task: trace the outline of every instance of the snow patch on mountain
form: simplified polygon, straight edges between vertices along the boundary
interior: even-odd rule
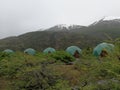
[[[104,21],[111,20],[116,20],[120,19],[120,17],[108,16],[109,17],[104,17],[103,19]]]
[[[120,17],[108,16],[109,17],[104,17],[101,19],[95,22],[88,26],[93,26],[99,23],[106,21],[113,21],[120,22]]]
[[[69,26],[69,25],[64,24],[61,24],[57,25],[57,27],[63,29],[63,28],[67,28],[68,30]]]
[[[69,25],[63,24],[59,24],[55,26],[50,28],[50,30],[54,31],[53,30],[55,31],[64,30],[67,30],[76,29],[81,28],[86,26],[76,25]]]

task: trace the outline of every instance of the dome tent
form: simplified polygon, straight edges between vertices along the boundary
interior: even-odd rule
[[[78,47],[76,46],[71,46],[67,48],[66,51],[67,52],[77,58],[79,57],[79,53],[80,55],[82,50]]]
[[[109,50],[109,51],[113,51],[114,47],[114,45],[112,44],[108,44]]]
[[[24,49],[24,53],[26,53],[30,55],[35,55],[36,51],[34,49],[30,48],[29,48],[25,50]]]
[[[52,53],[56,51],[54,48],[49,47],[47,48],[42,52],[47,54],[49,53]]]
[[[107,54],[103,56],[105,56],[109,53],[107,52],[112,52],[114,47],[114,45],[113,44],[105,43],[101,43],[99,44],[95,47],[93,51],[93,55],[97,56],[101,56],[102,53]]]
[[[14,53],[14,51],[10,49],[6,49],[2,52],[9,53]]]

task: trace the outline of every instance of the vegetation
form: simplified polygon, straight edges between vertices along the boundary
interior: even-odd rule
[[[65,63],[69,63],[75,61],[75,58],[68,53],[64,51],[59,51],[55,52],[51,54],[50,53],[50,57],[54,58],[55,60],[60,61]]]
[[[109,56],[102,58],[99,60],[91,54],[91,49],[89,49],[83,50],[82,55],[79,59],[75,60],[75,58],[69,54],[64,51],[59,51],[52,53],[48,54],[38,53],[34,55],[34,56],[19,52],[13,53],[15,54],[0,53],[0,89],[3,90],[120,90],[120,61],[118,57],[120,55],[119,40],[117,39],[116,43],[115,41],[115,46],[116,46],[115,50],[113,53],[109,54]],[[72,65],[67,64],[70,62],[74,62],[73,63]]]

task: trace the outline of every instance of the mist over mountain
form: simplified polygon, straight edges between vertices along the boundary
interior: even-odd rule
[[[120,36],[120,19],[115,19],[117,18],[112,19],[108,19],[102,18],[104,19],[99,20],[88,26],[74,25],[72,25],[68,26],[63,24],[52,27],[43,31],[41,31],[29,32],[15,37],[11,37],[5,38],[0,40],[0,50],[5,50],[3,49],[9,48],[15,50],[23,50],[30,47],[35,49],[41,51],[46,48],[49,47],[53,47],[57,49],[64,49],[69,46],[74,45],[76,45],[82,48],[87,47],[92,47],[101,42],[108,39],[108,37],[115,38],[119,38]]]

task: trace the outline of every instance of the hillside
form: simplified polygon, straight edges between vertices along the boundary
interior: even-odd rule
[[[0,40],[0,50],[7,49],[5,48],[10,48],[14,50],[23,50],[30,47],[34,48],[40,51],[49,46],[53,47],[57,49],[64,49],[69,46],[72,45],[76,45],[82,48],[87,47],[92,47],[96,45],[96,44],[104,41],[105,40],[113,38],[113,39],[116,38],[120,37],[120,19],[117,19],[109,20],[102,19],[88,26],[72,25],[74,26],[57,25],[48,29],[47,29],[43,31],[39,31],[26,33],[15,37],[10,37],[3,39]]]

